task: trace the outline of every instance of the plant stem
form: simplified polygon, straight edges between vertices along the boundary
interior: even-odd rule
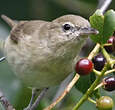
[[[76,74],[72,80],[67,86],[62,94],[50,105],[43,110],[50,110],[59,102],[63,99],[66,94],[70,91],[73,86],[78,80],[80,78],[79,74],[76,73]]]
[[[88,96],[88,101],[90,101],[92,103],[96,104],[96,101],[92,99],[89,97]]]
[[[104,82],[102,82],[98,85],[97,86],[94,90],[94,91],[98,89],[103,86],[104,86]]]
[[[111,73],[114,72],[115,72],[115,69],[110,70],[106,71],[104,75],[106,76],[106,75]]]
[[[97,53],[98,53],[100,48],[100,44],[98,42],[96,45],[89,55],[88,58],[90,61],[96,54]]]
[[[109,55],[106,50],[105,50],[103,46],[101,46],[102,52],[106,59],[109,64],[111,65],[111,59]]]
[[[112,1],[113,0],[104,0],[103,5],[100,7],[99,8],[102,12],[103,14],[105,11],[108,7]]]
[[[101,46],[101,51],[102,49],[103,54],[105,57],[110,67],[113,68],[115,61],[114,63],[114,59],[113,61],[110,56],[107,52],[103,46]]]
[[[93,68],[93,72],[98,76],[102,73],[101,72],[94,69]]]
[[[93,92],[95,88],[98,84],[100,80],[106,71],[108,66],[108,64],[106,64],[101,72],[100,76],[97,77],[97,78],[87,91],[77,104],[75,106],[72,110],[78,110],[78,108],[82,105],[84,101],[86,101],[89,95]]]
[[[112,43],[107,43],[102,46],[112,46]]]

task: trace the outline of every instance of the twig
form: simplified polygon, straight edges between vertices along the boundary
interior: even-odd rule
[[[115,69],[110,70],[106,71],[104,75],[111,74],[109,73],[115,72]]]
[[[97,52],[98,53],[100,48],[100,44],[98,42],[96,45],[89,55],[88,58],[90,61],[94,56],[94,54],[95,56]]]
[[[103,13],[104,13],[112,1],[113,0],[104,0],[104,1],[101,7],[98,7],[98,10],[99,8],[102,12]]]
[[[15,110],[8,100],[3,94],[0,90],[0,101],[2,105],[3,105],[6,110]]]
[[[65,89],[64,92],[60,95],[62,96],[60,96],[50,105],[46,108],[43,110],[51,110],[57,103],[61,101],[64,97],[71,89],[75,83],[76,83],[80,76],[77,74],[76,74],[72,80]]]
[[[40,101],[46,93],[48,89],[49,88],[44,88],[40,94],[37,98],[35,102],[32,106],[30,110],[35,110],[37,107]]]
[[[32,94],[29,104],[26,108],[23,109],[26,110],[31,110],[31,108],[33,104],[35,97],[36,97],[39,90],[39,89],[32,88]]]
[[[1,57],[0,59],[0,63],[1,62],[5,60],[5,57]]]
[[[102,82],[98,85],[97,85],[95,89],[94,90],[94,91],[105,85],[105,84],[106,83]]]
[[[89,97],[88,96],[88,101],[92,102],[92,103],[96,104],[96,101],[92,99]]]

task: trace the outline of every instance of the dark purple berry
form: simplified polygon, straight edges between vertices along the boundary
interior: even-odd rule
[[[104,56],[102,55],[104,54],[99,53],[99,54],[95,56],[92,60],[92,61],[94,64],[94,68],[99,71],[101,71],[103,68],[105,64],[106,60]]]
[[[111,77],[108,77],[104,79],[104,85],[105,83],[104,88],[104,89],[108,91],[112,91],[115,90],[115,77],[113,76],[109,76]]]
[[[112,45],[110,46],[106,46],[104,47],[108,53],[112,53],[114,49],[114,46],[113,45],[115,45],[113,42],[115,42],[114,39],[115,41],[115,36],[113,36],[109,38],[107,42],[107,43],[111,43]]]
[[[112,47],[113,51],[115,51],[115,39],[114,37]]]
[[[83,75],[87,75],[91,72],[93,68],[93,64],[91,60],[90,62],[90,60],[86,58],[83,58],[79,60],[76,64],[75,69],[78,74]]]

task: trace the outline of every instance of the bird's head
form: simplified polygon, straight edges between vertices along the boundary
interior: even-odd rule
[[[98,31],[95,29],[91,28],[89,23],[88,20],[87,20],[82,17],[75,15],[67,15],[60,17],[56,19],[51,22],[50,21],[49,32],[50,40],[51,44],[53,44],[57,46],[58,45],[62,46],[68,44],[66,45],[71,45],[78,44],[78,42],[82,42],[85,41],[88,36],[92,34],[98,34]]]

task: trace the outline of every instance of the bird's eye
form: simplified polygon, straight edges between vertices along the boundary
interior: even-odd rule
[[[66,31],[71,29],[71,28],[70,24],[64,24],[63,27],[64,31],[65,29]]]

